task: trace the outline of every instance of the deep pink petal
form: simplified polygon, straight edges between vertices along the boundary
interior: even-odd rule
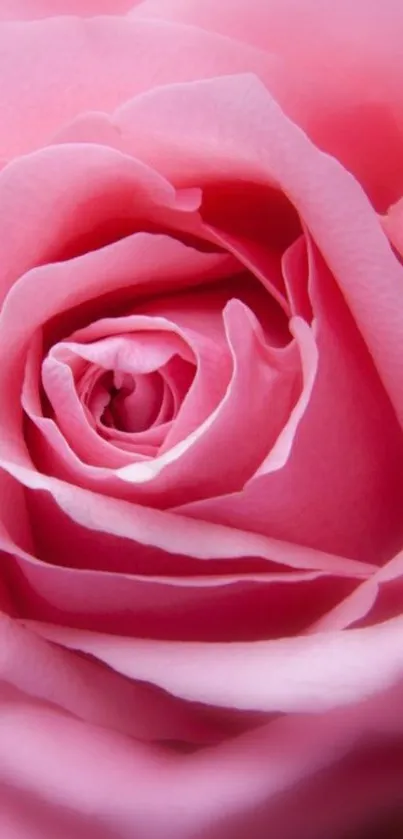
[[[76,488],[73,494],[78,503],[77,512],[92,515],[84,526],[72,522],[48,496],[36,493],[30,497],[28,509],[35,545],[19,545],[19,532],[13,536],[13,511],[21,521],[24,513],[19,495],[12,494],[13,486],[21,495],[21,488],[6,476],[5,494],[1,499],[4,510],[7,497],[13,505],[0,533],[0,546],[5,552],[2,558],[2,575],[9,612],[85,628],[124,634],[146,634],[152,637],[199,638],[207,635],[210,639],[257,638],[299,631],[316,621],[351,591],[356,579],[368,574],[369,568],[334,557],[308,554],[295,546],[288,546],[208,526],[190,527],[190,533],[171,515],[148,511],[150,529],[142,534],[135,526],[127,540],[110,535],[113,502],[100,512],[100,534],[93,529],[98,502],[95,495],[84,495]],[[128,524],[137,525],[147,511],[127,504]],[[152,548],[147,542],[158,542],[158,526],[165,543],[165,551]],[[167,536],[173,536],[178,523],[176,544],[167,544]],[[315,566],[320,573],[303,571]],[[287,574],[278,575],[284,563]],[[203,531],[207,537],[204,547],[201,542]],[[206,623],[206,608],[210,618]]]
[[[399,553],[362,583],[358,584],[351,593],[334,608],[311,627],[311,632],[343,629],[349,626],[366,626],[378,623],[400,615],[403,589],[403,552]]]
[[[298,569],[320,570],[338,575],[364,578],[374,570],[374,565],[328,554],[298,545],[282,542],[252,533],[207,522],[193,520],[176,514],[149,508],[96,494],[77,487],[72,487],[64,482],[37,472],[32,468],[3,460],[3,468],[29,489],[50,494],[67,516],[83,528],[128,539],[173,553],[206,560],[210,557],[220,558],[261,557],[275,563]]]
[[[122,545],[123,556],[114,562],[112,553],[106,556],[111,540],[99,545],[99,555],[91,556],[97,545],[96,539],[86,536],[87,559],[81,554],[78,562],[73,552],[81,543],[72,534],[58,557],[58,565],[50,565],[52,556],[42,552],[43,563],[22,556],[17,560],[8,558],[3,561],[4,573],[10,584],[12,601],[21,618],[49,621],[97,632],[112,632],[117,639],[120,635],[188,642],[252,642],[269,638],[290,637],[295,633],[307,631],[354,589],[356,581],[318,572],[290,572],[281,574],[247,571],[218,575],[216,569],[219,561],[211,562],[210,576],[191,576],[192,564],[186,577],[156,575],[154,567],[158,563],[163,567],[163,559],[153,552],[132,544],[132,573],[123,565],[126,546]],[[93,563],[100,565],[109,558],[109,571],[91,567]],[[166,564],[179,565],[177,557],[165,557]],[[133,573],[142,563],[144,574]],[[58,541],[49,537],[48,546]],[[47,544],[45,534],[41,544]],[[60,565],[63,560],[70,568]]]

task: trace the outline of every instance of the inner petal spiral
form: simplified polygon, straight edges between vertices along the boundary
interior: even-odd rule
[[[79,414],[83,422],[111,444],[145,456],[153,456],[162,444],[193,381],[196,368],[192,354],[180,337],[172,332],[151,330],[104,337],[87,343],[83,339],[59,343],[53,348],[43,363],[41,379],[56,419],[62,408],[65,414],[66,376],[72,383],[73,402],[71,399],[69,409],[73,426]]]
[[[137,375],[117,372],[108,372],[102,376],[92,394],[89,404],[89,409],[100,423],[116,430],[128,433],[136,433],[144,431],[158,423],[158,419],[163,412],[164,406],[163,401],[165,388],[163,379],[157,372]],[[165,420],[172,418],[172,413]],[[170,402],[172,407],[172,398]]]

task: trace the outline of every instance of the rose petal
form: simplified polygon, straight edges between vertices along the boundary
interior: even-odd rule
[[[149,547],[90,532],[73,525],[53,505],[40,503],[40,498],[29,504],[37,560],[9,543],[15,558],[5,557],[2,565],[14,606],[19,615],[34,618],[40,615],[43,619],[103,631],[149,637],[207,641],[250,640],[288,635],[307,630],[355,588],[357,579],[344,576],[336,577],[329,572],[289,571],[283,573],[274,564],[270,567],[256,557],[222,560],[213,556],[205,566],[190,557],[164,554]]]
[[[309,323],[311,323],[313,318],[312,306],[309,297],[308,285],[309,269],[306,236],[303,234],[294,241],[284,252],[282,258],[282,272],[292,315],[301,317]]]
[[[59,410],[58,424],[51,418],[43,415],[43,409],[40,397],[40,378],[42,355],[42,345],[34,340],[28,352],[21,398],[21,404],[30,423],[26,428],[25,437],[31,457],[44,466],[49,459],[52,463],[50,467],[53,471],[57,466],[57,453],[61,445],[66,447],[63,437],[81,454],[85,462],[94,462],[106,468],[115,468],[132,462],[133,454],[112,445],[99,434],[89,421],[84,407],[78,398],[72,371],[67,365],[50,364],[52,380],[52,391],[56,405],[64,411]]]
[[[174,182],[192,184],[206,177],[220,179],[223,166],[228,178],[242,178],[280,187],[297,210],[321,251],[347,302],[370,352],[397,414],[403,424],[403,392],[400,385],[402,370],[401,337],[403,329],[403,268],[394,257],[374,210],[360,186],[338,161],[319,151],[293,122],[286,117],[270,94],[256,78],[244,76],[204,81],[156,90],[138,97],[121,109],[116,116],[119,126],[130,138],[133,152],[142,159],[156,162],[159,170],[168,173]],[[209,132],[204,131],[206,124],[212,127]]]
[[[125,236],[133,232],[141,221],[162,218],[168,219],[171,210],[187,213],[197,208],[199,201],[197,193],[176,193],[168,182],[154,171],[131,158],[111,149],[87,145],[49,147],[11,163],[0,172],[0,198],[3,210],[1,230],[5,241],[0,288],[2,300],[22,273],[44,263],[65,259],[66,250],[73,248],[73,257],[85,241],[84,251],[91,251],[121,237],[123,222]],[[24,226],[16,224],[16,220],[24,218]],[[53,212],[56,205],[59,213]],[[66,179],[70,186],[66,190]]]
[[[401,614],[401,604],[403,581],[403,553],[401,551],[363,583],[358,584],[350,594],[325,616],[311,627],[312,632],[340,629],[353,625],[360,627],[384,621],[389,618],[396,617]]]
[[[112,537],[105,532],[99,534],[72,522],[47,495],[38,494],[28,497],[35,548],[26,551],[13,536],[13,516],[18,509],[18,520],[22,522],[24,510],[18,504],[21,487],[5,475],[4,494],[1,499],[5,512],[7,499],[11,502],[8,527],[5,520],[0,535],[0,548],[7,552],[2,556],[2,577],[11,612],[33,618],[39,616],[50,621],[124,634],[141,632],[155,636],[201,638],[206,631],[211,638],[257,637],[293,632],[293,627],[306,628],[354,587],[356,578],[370,570],[332,557],[309,557],[311,565],[317,564],[318,571],[303,571],[309,561],[293,546],[272,545],[270,554],[266,544],[266,560],[258,558],[265,548],[239,532],[233,548],[228,544],[227,555],[218,552],[217,532],[211,534],[210,554],[198,560],[190,555],[197,553],[196,533],[187,542],[178,541],[179,552],[167,554],[145,544]],[[279,564],[287,560],[299,565],[302,569],[281,574]],[[210,609],[210,620],[205,622],[206,608]],[[168,517],[167,526],[174,523],[173,517]],[[32,555],[36,548],[41,560]],[[161,514],[153,521],[156,527]],[[271,556],[271,565],[265,565]],[[107,514],[104,523],[110,522]]]
[[[333,574],[365,578],[376,569],[373,565],[335,556],[294,544],[289,544],[255,534],[202,521],[197,521],[168,512],[158,510],[93,493],[78,487],[73,487],[57,479],[47,476],[27,467],[4,461],[2,468],[29,489],[49,493],[67,516],[87,530],[106,533],[138,542],[176,554],[190,556],[203,560],[213,557],[222,559],[250,556],[261,557],[277,564],[301,569],[320,570]]]
[[[79,658],[25,630],[15,621],[0,614],[0,682],[10,684],[32,698],[64,709],[76,717],[96,725],[105,726],[142,740],[183,740],[187,742],[204,742],[217,733],[192,706],[183,706],[146,685],[127,680],[87,659]]]
[[[58,558],[58,565],[52,566],[44,550],[42,563],[22,556],[17,560],[8,558],[3,561],[4,574],[9,581],[13,605],[21,618],[38,619],[88,630],[143,637],[176,641],[215,642],[256,641],[267,638],[290,637],[296,632],[304,632],[354,589],[356,581],[319,572],[259,573],[245,570],[244,574],[236,571],[236,564],[232,574],[213,574],[218,562],[213,563],[210,575],[192,577],[190,568],[187,577],[158,576],[152,566],[152,553],[140,555],[136,566],[148,559],[150,566],[143,575],[134,573],[136,562],[134,557],[132,574],[124,570],[122,558],[114,564],[110,556],[110,571],[92,569],[93,558],[79,564],[67,550],[74,549],[74,536]],[[96,544],[87,539],[88,554]],[[102,546],[97,565],[102,566]],[[71,568],[60,566],[63,559]],[[174,556],[171,564],[179,564]],[[74,584],[81,592],[73,592]]]
[[[165,443],[169,447],[198,430],[201,423],[205,423],[228,385],[231,362],[223,325],[220,305],[225,296],[204,290],[198,303],[197,291],[190,297],[177,297],[172,304],[159,299],[156,305],[148,304],[142,307],[147,315],[138,314],[124,318],[102,319],[74,334],[75,344],[61,343],[58,350],[52,351],[43,371],[45,388],[52,403],[61,395],[62,410],[56,410],[59,429],[52,419],[42,417],[38,394],[35,398],[34,361],[30,358],[23,394],[23,406],[44,439],[40,441],[33,433],[29,433],[30,451],[35,454],[35,461],[45,470],[84,486],[92,486],[95,490],[130,497],[133,493],[120,479],[104,470],[106,465],[118,466],[143,460],[141,453],[131,458],[116,454],[98,437],[90,426],[76,395],[70,368],[65,365],[57,367],[57,382],[54,378],[55,370],[54,357],[80,347],[80,354],[90,361],[99,358],[99,348],[106,352],[108,345],[106,335],[142,329],[148,342],[155,340],[152,336],[158,328],[168,344],[170,334],[177,348],[189,360],[195,356],[198,362],[198,372],[175,421],[175,426],[167,436]],[[150,361],[146,356],[141,363],[144,370],[148,369]],[[51,364],[53,380],[49,377]],[[160,362],[167,358],[159,356]],[[121,339],[115,336],[115,343]],[[156,473],[159,464],[156,459]]]
[[[250,528],[274,537],[297,541],[336,553],[379,563],[386,561],[400,548],[403,536],[401,513],[399,500],[403,492],[402,434],[366,349],[334,282],[317,254],[309,247],[309,289],[315,316],[314,326],[318,360],[310,358],[308,345],[305,352],[306,362],[305,389],[274,447],[254,478],[242,493],[186,505],[180,513],[239,527]]]
[[[77,15],[81,17],[91,17],[101,15],[117,15],[126,13],[136,5],[132,0],[96,0],[95,5],[93,0],[2,0],[0,11],[0,20],[33,20],[64,15]]]
[[[176,755],[98,727],[85,724],[54,709],[36,708],[26,700],[12,705],[3,699],[1,713],[0,768],[7,803],[19,802],[19,812],[24,812],[23,803],[36,802],[34,826],[45,812],[50,819],[56,807],[60,819],[68,803],[69,821],[75,819],[75,836],[83,833],[93,839],[108,839],[111,831],[120,839],[128,839],[137,834],[147,839],[187,839],[196,824],[199,834],[218,839],[238,839],[237,825],[241,816],[244,836],[246,827],[257,827],[258,835],[267,827],[272,812],[278,835],[290,839],[296,833],[286,834],[291,813],[294,826],[308,827],[311,808],[304,810],[304,794],[299,798],[300,812],[292,806],[298,783],[319,773],[319,789],[327,786],[325,768],[340,759],[372,730],[379,730],[379,714],[359,713],[354,708],[327,719],[313,716],[276,721],[229,743],[188,756]],[[379,774],[364,771],[369,788],[375,792],[366,801],[366,811],[376,812],[383,802],[393,804],[401,787],[401,762],[396,764],[381,761],[389,783],[373,785]],[[321,824],[332,828],[332,815],[340,826],[340,815],[334,806],[338,797],[330,782],[329,817]],[[396,734],[402,726],[386,697],[381,707],[392,718]],[[363,788],[352,782],[351,792],[355,787],[361,804]],[[312,835],[302,832],[303,839],[312,839]],[[262,804],[267,808],[263,814],[258,810]],[[284,794],[283,802],[277,797],[280,792]],[[349,809],[343,811],[347,822]]]
[[[113,338],[105,336],[101,340],[85,344],[75,341],[64,341],[54,346],[50,351],[42,366],[42,383],[53,408],[59,426],[75,448],[84,449],[77,438],[72,439],[71,417],[66,405],[64,380],[69,377],[69,358],[84,358],[96,366],[115,373],[119,370],[133,375],[142,374],[137,378],[134,409],[137,426],[143,424],[144,428],[129,428],[141,442],[138,433],[148,428],[147,410],[153,410],[148,399],[153,397],[152,377],[146,374],[153,373],[168,362],[176,354],[180,354],[190,362],[192,354],[184,342],[173,331],[169,331],[169,324],[164,324],[165,330],[159,331],[157,320],[153,332],[141,331],[141,319],[132,319],[134,332],[119,335],[120,319],[116,319],[116,334]],[[154,411],[156,417],[161,406],[161,392]],[[151,391],[141,392],[142,383],[151,385]],[[76,405],[74,413],[80,415],[80,407]],[[75,393],[75,402],[79,402],[79,392]],[[124,404],[129,408],[129,399]],[[152,323],[148,322],[148,326],[153,327]]]
[[[157,319],[147,318],[144,330],[142,326],[142,318],[134,316],[131,320],[134,328],[132,332],[125,332],[126,318],[117,318],[115,335],[106,335],[98,341],[90,341],[81,343],[76,340],[65,340],[53,346],[43,364],[44,376],[48,366],[48,360],[57,361],[67,363],[71,355],[84,359],[92,364],[107,370],[123,373],[143,375],[154,372],[170,360],[175,353],[183,355],[186,360],[193,361],[193,356],[184,342],[170,328],[170,324],[165,322],[159,327],[160,323]],[[120,331],[121,324],[124,330]]]
[[[268,78],[277,88],[278,60],[252,47],[233,42],[228,38],[201,31],[196,28],[150,21],[136,21],[115,17],[82,20],[76,17],[53,17],[33,23],[2,23],[0,31],[0,99],[2,114],[2,131],[0,145],[0,156],[8,158],[25,153],[50,141],[53,134],[78,115],[89,110],[111,112],[119,105],[139,92],[164,84],[242,72],[247,69]]]
[[[191,293],[183,293],[168,297],[160,296],[134,307],[137,314],[123,318],[105,318],[74,334],[76,340],[92,340],[127,329],[136,328],[136,323],[146,329],[152,330],[158,327],[178,335],[188,350],[188,360],[193,357],[197,363],[196,374],[165,444],[166,448],[183,439],[200,425],[216,407],[224,392],[229,380],[231,369],[231,358],[227,343],[222,317],[222,310],[231,292],[236,293],[237,281],[234,276],[222,290],[219,284],[213,288],[193,289]],[[230,266],[226,258],[219,256],[217,260],[217,280]]]
[[[391,242],[399,253],[403,256],[403,199],[400,199],[397,203],[393,204],[388,210],[387,214],[382,219],[383,227]]]
[[[282,193],[275,189],[270,189],[259,183],[249,183],[242,179],[231,181],[231,173],[227,173],[224,168],[219,181],[205,184],[201,175],[200,184],[203,188],[203,199],[200,213],[208,230],[219,244],[239,259],[252,274],[260,280],[269,293],[279,304],[285,313],[289,316],[289,307],[285,292],[284,281],[281,271],[281,254],[300,232],[300,223],[294,209]],[[124,131],[120,136],[123,141],[125,137]]]
[[[224,320],[234,365],[232,377],[223,400],[206,420],[185,439],[151,462],[124,467],[117,472],[118,477],[134,485],[140,484],[145,497],[153,497],[155,492],[163,492],[164,504],[177,504],[183,494],[215,495],[231,487],[240,488],[260,463],[271,442],[276,436],[289,409],[295,386],[295,368],[292,363],[273,358],[259,331],[258,323],[250,311],[237,300],[229,301],[224,313]],[[218,464],[216,451],[225,463],[225,472]],[[242,449],[234,453],[239,440],[243,440]],[[254,430],[253,438],[248,433],[252,426]],[[246,392],[249,396],[247,403],[243,398]]]
[[[350,0],[303,0],[250,0],[202,0],[147,0],[137,5],[131,15],[134,20],[158,20],[190,24],[210,32],[219,33],[274,53],[284,60],[283,71],[284,88],[273,92],[286,112],[304,128],[318,146],[330,152],[355,174],[377,206],[384,210],[403,193],[403,154],[402,150],[403,108],[399,81],[403,72],[400,32],[403,25],[403,9],[399,0],[387,0],[382,4],[365,0],[357,0],[352,7]]]
[[[214,295],[207,296],[198,308],[194,296],[176,312],[174,302],[171,315],[164,309],[164,316],[171,318],[183,337],[193,344],[200,361],[199,372],[160,454],[151,461],[136,456],[135,461],[117,470],[114,476],[97,466],[89,466],[84,440],[78,428],[72,440],[69,416],[59,411],[61,428],[65,428],[66,442],[53,422],[30,413],[31,417],[55,452],[52,465],[52,454],[31,435],[31,447],[41,468],[81,486],[135,500],[139,497],[168,506],[195,495],[216,494],[222,489],[242,486],[260,463],[278,433],[293,400],[298,370],[294,358],[296,350],[291,346],[291,354],[272,351],[265,343],[252,313],[242,304],[233,299],[224,310],[224,322],[233,364],[232,380],[227,384],[229,352],[219,344],[223,342],[222,328],[217,331]],[[104,338],[101,343],[81,345],[80,354],[93,362],[100,346],[106,352],[109,345]],[[146,329],[156,329],[161,321],[154,318],[140,319],[139,315],[126,319],[126,330],[146,323]],[[49,365],[44,364],[44,385],[53,402],[54,391],[49,391]],[[70,439],[86,462],[81,463],[67,444]],[[236,440],[246,438],[242,449],[234,456]],[[103,335],[107,325],[100,320],[95,335]],[[94,336],[94,330],[86,329],[75,338]],[[215,455],[216,450],[227,463],[223,471]],[[67,351],[79,347],[77,343],[64,345]],[[222,400],[216,406],[217,390],[222,393]],[[251,425],[255,426],[255,435],[248,435]],[[248,401],[243,400],[246,392],[250,394]],[[125,319],[120,319],[120,326],[124,328]],[[154,311],[161,310],[158,303]],[[25,409],[30,410],[25,399]]]
[[[190,285],[194,282],[208,281],[230,271],[233,264],[231,258],[198,252],[169,237],[159,238],[149,234],[138,234],[101,251],[92,252],[81,258],[35,269],[22,277],[14,286],[1,313],[1,340],[8,363],[2,366],[1,387],[10,394],[17,391],[23,353],[28,339],[46,320],[71,307],[108,291],[131,287],[137,282],[137,291],[147,288],[154,291],[166,283],[174,288],[182,283]],[[16,392],[16,400],[11,399],[1,406],[3,430],[11,417],[4,416],[13,412],[15,421],[19,408],[19,398]],[[164,277],[161,281],[161,259],[166,259]],[[7,434],[7,446],[10,451],[12,434],[10,430]],[[14,433],[16,451],[20,449],[20,440]],[[133,278],[133,259],[136,259],[136,276]],[[4,430],[2,443],[4,444],[6,435]]]
[[[39,633],[56,642],[94,655],[129,677],[149,681],[187,700],[197,700],[210,704],[265,711],[303,712],[323,712],[377,695],[401,683],[403,675],[403,649],[400,641],[403,619],[399,617],[373,627],[325,633],[268,641],[258,641],[253,644],[205,644],[121,638],[55,626],[37,626]]]

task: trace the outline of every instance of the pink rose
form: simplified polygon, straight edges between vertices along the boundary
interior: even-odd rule
[[[0,826],[6,839],[344,839],[372,829],[386,839],[403,809],[403,266],[403,5],[397,0],[143,0],[5,0],[0,5],[1,166],[0,177],[0,493],[0,651]]]

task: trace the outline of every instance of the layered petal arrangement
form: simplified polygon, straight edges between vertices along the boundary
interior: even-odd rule
[[[403,319],[402,152],[403,100],[398,89],[403,13],[398,2],[335,2],[234,0],[156,0],[85,3],[0,2],[0,93],[3,111],[0,181],[0,639],[0,823],[9,839],[134,839],[264,839],[362,839],[361,830],[398,830],[403,809],[403,516],[403,412],[402,355]]]

